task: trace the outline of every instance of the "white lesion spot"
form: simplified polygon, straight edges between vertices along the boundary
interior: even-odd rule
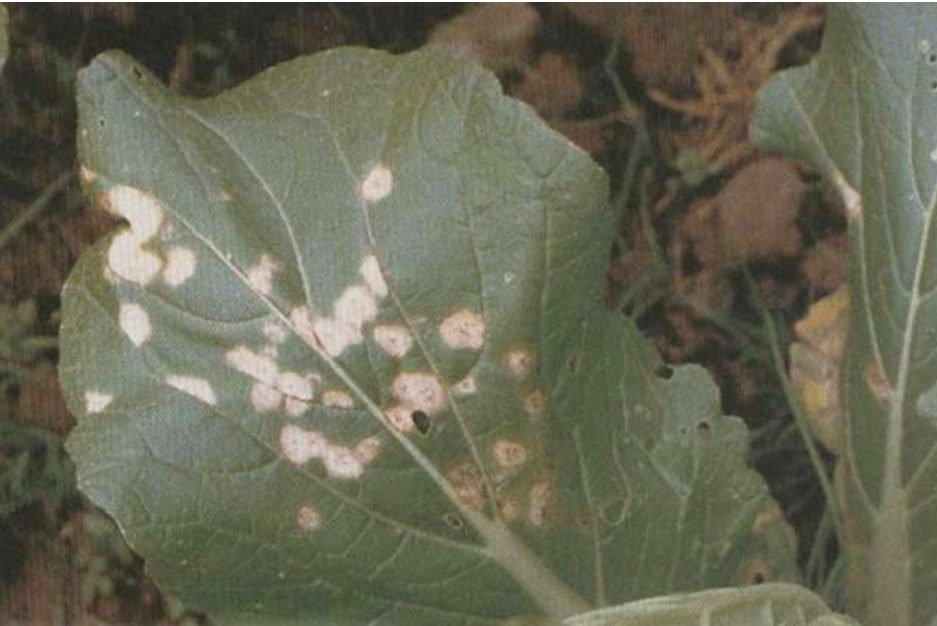
[[[512,374],[519,378],[525,378],[531,369],[533,362],[533,358],[530,352],[524,349],[515,349],[508,352],[506,358],[506,362]]]
[[[176,246],[169,250],[166,255],[166,264],[163,270],[163,279],[166,284],[172,287],[180,286],[193,276],[194,276],[197,263],[197,259],[195,254],[191,249],[181,246]]]
[[[302,506],[297,510],[296,519],[297,525],[304,531],[310,532],[319,529],[322,525],[323,521],[321,515],[316,508],[307,504]]]
[[[279,266],[273,258],[268,253],[262,253],[257,263],[247,269],[246,274],[247,281],[252,288],[259,293],[265,295],[269,295],[272,290],[272,282],[275,271],[279,269]]]
[[[357,443],[354,449],[330,443],[326,437],[317,431],[308,431],[294,425],[287,425],[280,432],[280,448],[286,458],[295,465],[302,466],[314,459],[320,459],[324,465],[329,477],[340,479],[355,479],[362,475],[366,466],[375,458],[379,447],[376,442],[366,438]]]
[[[277,323],[266,323],[262,328],[262,334],[269,343],[276,345],[282,344],[287,339],[287,331],[283,326]]]
[[[144,241],[156,235],[163,220],[164,207],[155,197],[138,189],[125,185],[117,185],[108,190],[105,197],[105,204],[112,212],[128,221],[131,229],[137,237]]]
[[[89,414],[96,414],[105,410],[114,399],[113,395],[94,390],[90,390],[85,392],[85,402],[86,412]]]
[[[306,402],[292,397],[286,397],[284,410],[290,417],[298,417],[304,414],[308,409],[310,405]]]
[[[354,399],[347,393],[340,390],[331,389],[324,392],[322,398],[323,406],[335,408],[350,409],[354,408]]]
[[[124,303],[120,305],[118,316],[119,325],[121,329],[134,345],[138,347],[142,346],[152,335],[152,328],[148,313],[139,304],[133,303]]]
[[[523,401],[523,405],[525,412],[530,419],[537,420],[544,418],[546,408],[546,401],[544,393],[540,390],[534,390],[526,395]]]
[[[276,375],[275,387],[286,396],[306,401],[311,401],[314,396],[314,380],[310,375],[304,376],[294,372],[281,372]]]
[[[529,507],[527,517],[528,522],[534,526],[541,527],[547,524],[549,514],[549,510],[553,503],[555,492],[552,481],[548,480],[541,480],[533,485],[529,493]]]
[[[458,311],[443,320],[439,327],[439,331],[446,345],[454,349],[465,349],[480,350],[484,344],[486,324],[480,315],[466,308]]]
[[[281,431],[280,438],[280,448],[286,458],[295,465],[302,466],[315,458],[320,458],[329,445],[327,439],[317,431],[307,431],[295,425],[285,425]]]
[[[393,185],[393,173],[384,163],[378,163],[370,171],[361,184],[360,191],[360,196],[365,202],[372,203],[382,200],[392,193]]]
[[[468,375],[452,386],[453,392],[457,395],[465,396],[474,394],[477,390],[476,382],[473,375]]]
[[[375,255],[370,254],[365,256],[359,271],[370,291],[378,298],[384,298],[388,293],[388,287],[379,264]]]
[[[209,405],[213,406],[217,404],[217,399],[213,388],[209,382],[202,378],[172,374],[166,377],[165,382],[176,389],[196,398]]]
[[[93,183],[97,181],[99,177],[97,172],[88,168],[84,166],[80,167],[79,175],[82,182],[86,183]]]
[[[436,376],[422,372],[400,373],[395,379],[392,385],[392,393],[402,405],[413,410],[421,410],[431,415],[438,412],[445,406],[447,399],[446,391]]]
[[[388,355],[395,358],[400,358],[407,354],[413,344],[413,340],[411,334],[405,327],[397,325],[383,325],[375,327],[373,332],[374,340],[383,351]]]
[[[131,282],[143,285],[148,284],[159,272],[162,266],[162,261],[156,253],[140,248],[143,242],[132,230],[119,233],[114,237],[108,250],[108,268],[113,274]]]
[[[252,407],[259,413],[271,412],[279,408],[283,399],[283,395],[276,389],[260,382],[256,382],[251,386],[250,399]]]
[[[337,323],[353,328],[356,341],[362,341],[361,327],[366,323],[374,320],[377,314],[377,304],[372,294],[366,288],[359,286],[351,286],[346,289],[335,303],[334,318]]]
[[[402,405],[394,405],[384,411],[384,414],[390,424],[399,432],[411,432],[415,426],[411,417],[412,410]]]
[[[162,259],[153,252],[143,249],[144,245],[158,233],[165,210],[162,204],[153,196],[135,188],[125,185],[117,185],[108,190],[103,199],[104,206],[113,213],[127,220],[130,225],[129,229],[119,233],[112,239],[108,252],[108,267],[116,275],[128,281],[143,285],[151,281],[159,272],[163,264]]]
[[[377,318],[377,304],[371,292],[364,287],[355,285],[346,289],[335,303],[333,317],[317,317],[312,324],[312,329],[314,337],[326,352],[333,357],[341,355],[350,346],[363,342],[363,326]]]
[[[296,333],[309,345],[317,345],[313,325],[314,316],[312,310],[307,306],[300,306],[293,309],[290,313],[290,320]]]
[[[526,448],[522,444],[512,441],[504,439],[500,439],[495,442],[492,448],[494,458],[499,466],[503,468],[515,468],[522,465],[526,462],[528,457]]]
[[[361,463],[368,465],[376,459],[380,449],[380,441],[375,437],[368,437],[359,441],[354,450],[355,455]]]
[[[840,172],[836,171],[833,177],[833,182],[834,186],[838,191],[843,201],[846,210],[847,216],[850,220],[858,219],[861,216],[863,208],[861,195],[848,183]]]
[[[253,378],[271,387],[276,387],[279,369],[275,361],[268,356],[254,352],[248,347],[241,345],[230,350],[226,355],[226,362],[236,370]]]
[[[364,464],[358,457],[354,451],[344,446],[329,445],[326,449],[323,455],[322,459],[326,469],[330,477],[341,479],[351,479],[358,478],[363,474],[364,468]]]

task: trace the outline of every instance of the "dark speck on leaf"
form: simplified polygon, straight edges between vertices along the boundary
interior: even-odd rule
[[[425,436],[429,433],[431,426],[431,422],[427,414],[423,411],[417,410],[410,415],[414,425],[420,434]]]

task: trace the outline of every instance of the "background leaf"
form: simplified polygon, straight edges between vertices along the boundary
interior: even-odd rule
[[[851,216],[850,285],[853,305],[844,392],[848,416],[847,445],[836,475],[845,518],[851,612],[870,624],[930,625],[937,615],[934,572],[937,568],[937,544],[932,540],[937,523],[937,422],[930,408],[937,379],[937,272],[937,229],[933,218],[937,185],[937,9],[931,5],[885,7],[881,5],[848,5],[831,7],[821,54],[807,67],[782,73],[762,90],[752,132],[759,144],[810,160],[841,192]]]
[[[141,67],[119,52],[99,56],[79,77],[81,175],[90,196],[131,223],[86,254],[63,292],[61,379],[79,424],[69,441],[83,491],[113,516],[158,581],[192,608],[207,610],[220,622],[493,624],[513,620],[558,620],[587,609],[673,591],[794,576],[792,536],[758,476],[746,466],[746,430],[739,420],[720,416],[717,390],[699,367],[666,369],[630,323],[603,308],[605,266],[613,232],[604,174],[583,152],[545,127],[527,107],[503,96],[493,75],[432,50],[396,57],[373,51],[341,49],[285,63],[215,98],[193,102],[170,93]]]
[[[832,613],[818,596],[801,586],[775,583],[740,589],[721,589],[638,601],[622,606],[599,610],[573,617],[565,622],[566,626],[687,626],[716,623],[732,626],[765,626],[780,625],[847,626],[856,622],[845,616]]]

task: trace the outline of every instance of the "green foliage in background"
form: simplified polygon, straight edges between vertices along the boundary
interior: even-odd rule
[[[758,144],[808,160],[840,191],[850,217],[850,266],[851,320],[842,385],[846,416],[844,446],[837,465],[835,491],[847,566],[845,587],[850,613],[869,625],[924,626],[937,621],[937,540],[937,296],[937,124],[937,7],[888,5],[831,5],[822,51],[808,67],[781,73],[762,90],[752,130]]]

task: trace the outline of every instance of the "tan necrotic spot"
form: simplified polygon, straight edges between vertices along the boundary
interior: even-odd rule
[[[272,282],[274,273],[279,267],[275,260],[269,254],[263,253],[256,264],[248,268],[246,273],[247,281],[254,290],[264,295],[269,295],[272,289]]]
[[[200,400],[205,403],[213,406],[217,404],[217,399],[211,385],[207,380],[195,377],[179,375],[168,375],[165,380],[167,384],[184,393]]]
[[[464,463],[452,468],[446,473],[446,477],[457,497],[464,503],[474,509],[481,510],[484,505],[484,489],[481,473],[473,463]]]
[[[114,399],[113,395],[97,391],[90,390],[85,393],[85,400],[86,412],[89,414],[95,414],[104,411]]]
[[[375,255],[366,255],[360,267],[360,273],[369,289],[377,298],[384,298],[388,293],[388,288],[381,269]]]
[[[550,480],[543,480],[534,484],[529,493],[529,506],[527,518],[528,522],[534,526],[541,527],[547,523],[549,516],[549,510],[552,504],[555,495],[553,484]]]
[[[393,427],[400,432],[411,432],[415,427],[411,416],[412,410],[402,405],[395,405],[384,411],[384,415]]]
[[[148,313],[140,305],[133,303],[125,303],[120,306],[118,315],[120,328],[133,344],[139,347],[143,345],[150,337],[152,333],[152,329]]]
[[[331,389],[324,392],[322,398],[322,402],[324,406],[335,408],[350,409],[354,407],[354,400],[350,395],[343,391]]]
[[[310,505],[304,505],[298,508],[296,516],[296,520],[299,527],[306,532],[316,530],[322,526],[322,517],[316,508]]]
[[[454,349],[469,349],[476,350],[481,349],[484,344],[485,334],[485,323],[480,315],[468,309],[463,309],[446,318],[440,325],[439,332],[447,346]]]
[[[405,327],[396,325],[376,326],[373,332],[374,340],[383,351],[391,357],[400,358],[404,356],[409,351],[412,346],[413,342],[411,334]]]
[[[428,373],[413,372],[399,374],[395,379],[392,386],[392,393],[403,405],[413,410],[421,410],[429,414],[436,413],[444,407],[447,399],[446,392],[438,379],[433,375]]]
[[[524,399],[523,404],[525,412],[530,419],[543,419],[546,409],[546,401],[543,391],[536,390],[529,393]]]
[[[392,193],[393,185],[393,174],[389,168],[383,163],[378,163],[367,175],[361,185],[360,190],[360,196],[365,202],[372,203],[382,200]]]
[[[380,441],[375,437],[368,437],[359,441],[355,447],[354,452],[359,461],[364,464],[367,465],[374,461],[376,458],[380,449]]]
[[[517,442],[502,439],[495,442],[492,449],[494,457],[499,466],[506,468],[514,468],[524,464],[527,459],[527,451],[525,447]]]
[[[501,515],[504,520],[509,522],[517,520],[521,514],[521,509],[515,500],[511,498],[506,498],[501,502],[500,509]]]
[[[510,350],[506,357],[506,361],[509,369],[517,378],[524,378],[529,372],[533,363],[533,359],[529,351],[522,349]]]
[[[172,287],[180,286],[193,276],[194,276],[197,262],[195,253],[191,249],[184,247],[178,246],[169,250],[166,256],[166,264],[163,270],[163,279],[166,284]]]

